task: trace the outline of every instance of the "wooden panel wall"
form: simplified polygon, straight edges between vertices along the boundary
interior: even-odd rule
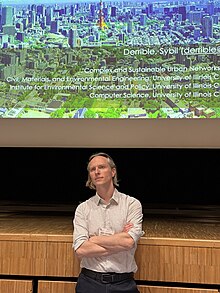
[[[0,241],[0,256],[1,274],[10,275],[45,275],[46,254],[46,250],[47,242],[41,242],[11,241]]]
[[[80,270],[79,263],[77,259],[74,255],[74,252],[72,247],[72,243],[48,242],[47,247],[46,260],[46,264],[45,269],[46,275],[53,276],[57,276],[78,277]]]
[[[136,254],[136,259],[139,269],[136,275],[136,279],[153,281],[180,282],[206,284],[220,284],[220,247],[199,247],[163,245],[148,245],[140,244]]]
[[[70,293],[70,292],[74,293],[75,291],[76,283],[68,282],[43,281],[39,281],[38,288],[38,293]],[[138,288],[140,292],[141,293],[218,293],[218,290],[204,289],[197,289],[179,288],[175,287],[175,288],[168,287],[164,287],[148,286],[139,285]]]
[[[7,275],[21,275],[44,276],[56,276],[69,277],[78,276],[79,272],[79,263],[77,259],[73,256],[73,251],[71,243],[62,242],[38,241],[0,241],[0,274]]]
[[[172,287],[162,287],[144,286],[138,286],[140,293],[218,293],[218,290],[206,289],[197,289],[179,288],[175,287],[171,288]]]
[[[139,242],[136,254],[136,259],[139,269],[135,276],[136,280],[156,281],[173,282],[207,284],[220,284],[220,243],[216,242],[193,242],[181,240],[177,241],[167,240],[160,241],[159,239],[153,240],[145,238]],[[74,254],[72,247],[72,237],[59,237],[47,238],[43,240],[40,238],[26,240],[22,237],[13,241],[11,237],[5,237],[0,238],[0,274],[5,275],[39,276],[64,277],[78,277],[79,273],[79,263]]]
[[[63,282],[59,281],[55,282],[49,281],[39,281],[38,286],[38,293],[74,293],[75,291],[75,289],[76,283],[70,282]]]
[[[3,293],[31,293],[32,291],[32,281],[24,280],[0,280],[0,292]]]

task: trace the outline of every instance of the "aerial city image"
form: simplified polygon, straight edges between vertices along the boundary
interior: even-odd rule
[[[101,0],[36,0],[2,0],[0,6],[0,118],[133,118],[137,119],[160,118],[220,118],[220,0],[141,0],[117,0],[113,1]]]

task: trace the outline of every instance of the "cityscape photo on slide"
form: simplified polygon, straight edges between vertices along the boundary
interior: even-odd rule
[[[183,118],[220,118],[220,1],[211,0],[187,1],[149,1],[109,1],[103,0],[93,1],[79,0],[75,1],[61,0],[57,2],[49,0],[22,1],[18,0],[3,0],[0,4],[0,118],[61,118],[70,119],[103,118],[138,119]]]

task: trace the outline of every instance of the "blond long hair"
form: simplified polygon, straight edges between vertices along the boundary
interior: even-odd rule
[[[98,156],[101,156],[107,158],[108,163],[111,169],[115,168],[115,174],[112,180],[113,180],[113,185],[116,186],[114,187],[119,186],[117,176],[117,169],[115,164],[113,160],[108,154],[101,152],[97,153],[96,153],[90,156],[89,161],[87,167],[88,174],[88,178],[86,184],[86,186],[90,188],[91,189],[96,189],[95,185],[92,182],[89,172],[89,164],[92,159]]]

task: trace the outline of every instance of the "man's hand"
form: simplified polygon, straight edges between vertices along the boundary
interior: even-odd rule
[[[126,224],[123,229],[122,232],[127,232],[132,228],[133,228],[134,225],[133,224],[129,222],[129,223]]]

